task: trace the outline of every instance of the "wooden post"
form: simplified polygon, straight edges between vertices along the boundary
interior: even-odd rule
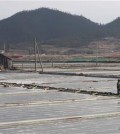
[[[4,54],[6,51],[6,46],[4,41]]]
[[[53,57],[51,60],[52,65],[52,69],[54,67],[53,64]]]
[[[23,70],[23,61],[22,63],[22,72]]]
[[[97,42],[97,47],[96,58],[96,66],[98,66],[98,44]]]
[[[35,61],[35,72],[37,72],[37,61],[36,48],[36,37],[35,40],[34,45],[34,49]]]
[[[38,55],[40,66],[42,70],[43,73],[43,68],[41,58],[39,49],[37,43],[36,44]]]

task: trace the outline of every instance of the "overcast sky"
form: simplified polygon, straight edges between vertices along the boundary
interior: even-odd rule
[[[85,1],[75,0],[77,1],[69,0],[43,0],[18,0],[14,1],[8,0],[0,0],[0,20],[1,20],[10,16],[20,11],[27,10],[38,9],[36,8],[45,7],[52,8],[67,12],[78,15],[82,15],[91,20],[95,22],[104,24],[109,22],[120,16],[120,1],[103,1],[105,0],[97,1],[99,0],[94,1],[90,1],[84,0]]]

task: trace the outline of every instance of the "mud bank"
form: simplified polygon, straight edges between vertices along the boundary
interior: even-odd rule
[[[73,76],[79,76],[92,77],[106,78],[120,78],[120,75],[113,75],[99,74],[91,74],[77,73],[71,73],[57,72],[39,72],[39,74],[43,74],[54,75],[60,75]]]
[[[29,84],[24,84],[12,83],[4,82],[0,82],[0,86],[1,85],[5,87],[21,87],[29,89],[36,89],[51,90],[56,90],[62,92],[78,93],[85,94],[93,95],[100,96],[111,96],[120,97],[120,95],[119,95],[115,93],[110,92],[106,92],[92,91],[83,90],[79,89],[65,88],[59,88],[47,86],[43,86],[34,84],[35,83]]]

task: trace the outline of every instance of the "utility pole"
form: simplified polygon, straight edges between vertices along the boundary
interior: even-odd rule
[[[96,66],[98,66],[98,43],[97,41],[97,46],[96,57]]]
[[[31,59],[30,58],[31,50],[30,49],[28,50],[29,56],[29,63]]]
[[[39,60],[40,66],[42,70],[41,72],[43,72],[43,68],[40,54],[38,46],[36,41],[36,37],[35,39],[34,48],[35,61],[35,72],[37,72],[37,55]]]
[[[22,63],[22,72],[23,70],[23,61]]]
[[[6,46],[4,41],[4,54],[6,50]]]
[[[36,48],[36,37],[35,40],[34,45],[34,49],[35,61],[35,72],[37,72],[37,61]]]
[[[53,56],[51,60],[52,65],[52,69],[54,67],[53,64]]]
[[[42,60],[41,59],[40,52],[36,41],[36,44],[38,55],[40,66],[42,70],[43,73],[43,71]]]

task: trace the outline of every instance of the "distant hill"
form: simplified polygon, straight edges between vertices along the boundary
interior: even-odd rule
[[[61,12],[57,10],[53,10],[45,8],[41,8],[36,10],[30,11],[26,11],[20,12],[6,19],[0,21],[0,41],[1,43],[4,41],[11,43],[31,42],[36,37],[38,41],[43,41],[41,42],[48,41],[63,40],[65,39],[70,40],[75,38],[81,40],[81,43],[85,42],[82,40],[86,39],[89,40],[93,39],[95,34],[99,29],[100,26],[97,24],[89,20],[82,16],[71,15],[71,14]]]
[[[42,44],[57,46],[74,47],[78,47],[83,46],[89,44],[89,42],[96,40],[98,40],[104,37],[119,37],[120,35],[120,18],[119,18],[112,22],[106,25],[99,25],[86,18],[82,16],[73,15],[56,10],[54,10],[46,8],[40,8],[40,9],[28,11],[23,11],[16,14],[6,19],[0,21],[0,45],[2,46],[4,41],[8,44],[12,45],[13,49],[15,47],[17,48],[22,47],[23,49],[29,47],[29,45],[33,43],[35,37],[36,39],[37,37],[37,41]]]
[[[116,19],[109,23],[104,26],[104,31],[105,29],[106,36],[118,38],[120,38],[120,17]]]

